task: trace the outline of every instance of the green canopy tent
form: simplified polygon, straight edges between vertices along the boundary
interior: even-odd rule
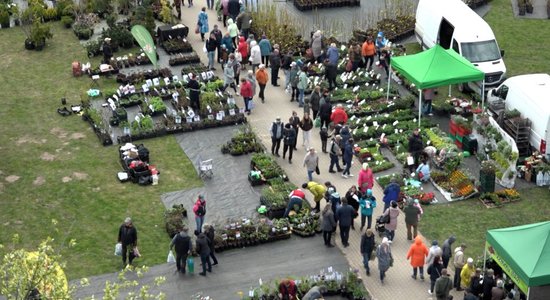
[[[489,230],[486,232],[486,245],[485,258],[488,254],[493,260],[499,264],[506,273],[527,296],[529,300],[536,299],[548,299],[550,290],[550,221],[513,227]]]
[[[433,88],[441,86],[461,83],[473,81],[483,81],[482,90],[484,90],[484,80],[485,74],[474,66],[474,65],[451,49],[446,50],[438,45],[435,46],[425,51],[412,55],[395,57],[391,59],[390,70],[394,69],[398,71],[414,84],[420,90],[419,111],[419,124],[420,124],[422,97],[422,89]],[[389,95],[390,80],[388,80],[388,99]]]

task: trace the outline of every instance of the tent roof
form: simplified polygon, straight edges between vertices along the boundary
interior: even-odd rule
[[[489,230],[486,235],[487,241],[528,286],[538,286],[550,284],[550,221],[507,228]]]
[[[451,49],[445,50],[440,45],[436,45],[428,50],[412,55],[395,57],[391,59],[391,67],[403,74],[420,89],[432,88],[442,86],[473,81],[480,81],[484,79],[485,74],[474,66],[474,65]]]

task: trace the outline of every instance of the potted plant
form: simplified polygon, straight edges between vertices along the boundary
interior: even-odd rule
[[[9,28],[10,26],[10,16],[7,8],[5,7],[0,7],[0,24],[1,28]]]

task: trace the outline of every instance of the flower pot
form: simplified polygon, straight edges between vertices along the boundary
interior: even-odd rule
[[[35,49],[35,45],[31,40],[27,38],[25,41],[25,49],[29,50],[33,50]]]

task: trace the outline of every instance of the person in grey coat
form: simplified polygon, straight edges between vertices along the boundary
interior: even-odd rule
[[[348,242],[349,238],[349,234],[350,228],[352,224],[354,216],[356,213],[352,206],[348,205],[347,198],[342,198],[341,202],[343,202],[341,206],[337,208],[336,213],[336,218],[339,223],[340,234],[343,246],[348,248],[349,244]]]
[[[226,64],[224,68],[223,78],[224,82],[223,91],[224,89],[224,92],[227,87],[232,87],[234,90],[236,94],[238,92],[237,91],[235,83],[235,74],[233,66],[234,57],[232,53],[231,56]]]
[[[326,287],[321,285],[319,286],[315,286],[310,289],[301,299],[304,300],[312,300],[323,299],[323,294],[328,292],[326,291],[328,291]]]
[[[418,219],[419,214],[420,216],[420,211],[418,207],[414,205],[414,201],[409,201],[408,205],[403,209],[403,211],[405,215],[405,221],[407,229],[407,238],[409,241],[414,239],[417,235]],[[412,228],[412,233],[411,231]]]
[[[380,279],[382,284],[384,283],[385,275],[386,271],[391,267],[393,258],[392,257],[391,250],[388,238],[384,236],[381,243],[378,247],[376,253],[378,261],[378,268],[380,272]]]
[[[198,234],[196,242],[196,249],[195,247],[196,252],[200,255],[202,265],[202,269],[203,271],[199,274],[203,276],[206,276],[206,271],[210,272],[212,271],[212,267],[211,262],[209,258],[211,249],[210,251],[209,242],[207,237],[204,232],[199,233],[198,233],[197,229],[195,232],[196,236]],[[208,264],[208,268],[207,270],[207,266]]]
[[[313,34],[311,44],[312,51],[316,62],[321,62],[322,60],[323,49],[322,38],[322,32],[319,30]]]
[[[442,248],[442,252],[443,268],[447,268],[449,262],[451,257],[452,257],[452,244],[456,241],[456,237],[453,235],[451,235],[448,239],[444,241]]]
[[[327,204],[322,211],[322,214],[321,229],[323,232],[323,237],[325,246],[329,247],[333,247],[335,246],[331,244],[331,238],[334,231],[336,227],[336,223],[332,209],[331,205]]]

